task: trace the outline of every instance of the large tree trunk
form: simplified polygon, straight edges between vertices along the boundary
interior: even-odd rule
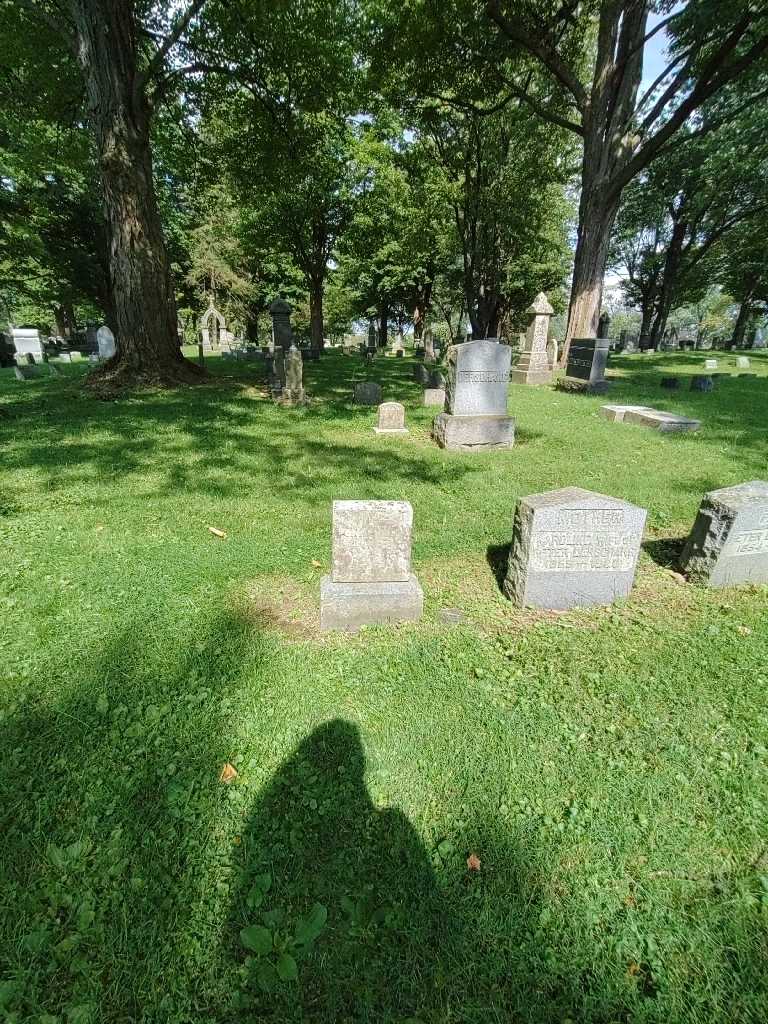
[[[582,191],[579,213],[579,224],[574,262],[574,269],[565,342],[561,356],[561,365],[566,365],[569,346],[572,339],[582,337],[596,337],[602,299],[603,283],[612,229],[619,203],[618,197],[612,196],[604,185],[594,180],[595,176],[585,158],[582,180]]]
[[[322,353],[324,348],[324,317],[323,310],[324,286],[322,277],[312,279],[310,287],[310,343],[312,351],[318,354]]]
[[[389,310],[387,304],[382,304],[379,311],[379,336],[378,340],[379,348],[384,348],[387,346],[388,336],[388,328]]]
[[[737,318],[735,323],[730,348],[740,348],[744,347],[746,331],[752,312],[751,304],[749,298],[745,298],[741,304]]]
[[[165,385],[199,381],[203,375],[199,367],[184,359],[180,349],[174,291],[154,188],[150,141],[150,110],[136,66],[137,32],[131,0],[71,0],[70,8],[77,35],[78,56],[85,79],[91,121],[97,145],[109,245],[109,270],[114,308],[116,355],[90,377],[93,387],[109,391],[140,384]]]

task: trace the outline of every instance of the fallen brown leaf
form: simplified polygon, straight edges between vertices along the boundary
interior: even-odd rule
[[[471,853],[467,859],[467,866],[470,871],[480,871],[481,862],[479,858],[475,853]]]
[[[219,538],[224,539],[227,537],[227,533],[224,531],[212,526],[208,526],[207,528],[210,533]]]
[[[219,777],[219,781],[224,784],[229,784],[239,775],[233,765],[226,761],[222,768]]]
[[[684,575],[674,570],[669,569],[667,572],[669,576],[677,582],[683,584],[687,582]]]

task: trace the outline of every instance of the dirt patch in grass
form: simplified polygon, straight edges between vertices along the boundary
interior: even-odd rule
[[[276,631],[288,639],[295,640],[320,639],[318,595],[316,585],[301,584],[294,580],[272,576],[253,580],[232,597],[233,611],[244,621],[259,628]]]

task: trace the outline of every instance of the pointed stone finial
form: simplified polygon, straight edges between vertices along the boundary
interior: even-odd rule
[[[545,294],[540,291],[527,311],[528,315],[552,315],[554,311]]]

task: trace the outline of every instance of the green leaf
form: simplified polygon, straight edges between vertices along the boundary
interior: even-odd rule
[[[273,944],[272,934],[270,930],[260,925],[251,925],[241,930],[240,934],[240,938],[243,945],[258,956],[264,956],[271,952]]]
[[[454,851],[454,845],[449,839],[445,839],[438,845],[437,849],[439,854],[442,859],[447,859]]]
[[[258,888],[262,894],[267,894],[272,886],[272,878],[271,873],[267,872],[256,876],[254,879],[254,888]]]
[[[259,986],[263,991],[268,993],[274,991],[279,983],[279,976],[273,964],[269,961],[265,961],[259,967],[256,973],[256,979]]]
[[[307,917],[299,919],[296,925],[295,932],[295,940],[298,944],[307,946],[312,944],[322,931],[327,921],[327,911],[326,907],[316,902]]]
[[[295,959],[287,953],[283,951],[278,959],[277,964],[277,973],[282,981],[287,982],[296,980],[298,976],[298,968]]]
[[[258,909],[262,904],[264,897],[263,892],[255,884],[249,892],[246,898],[246,903],[249,909],[254,910]]]

